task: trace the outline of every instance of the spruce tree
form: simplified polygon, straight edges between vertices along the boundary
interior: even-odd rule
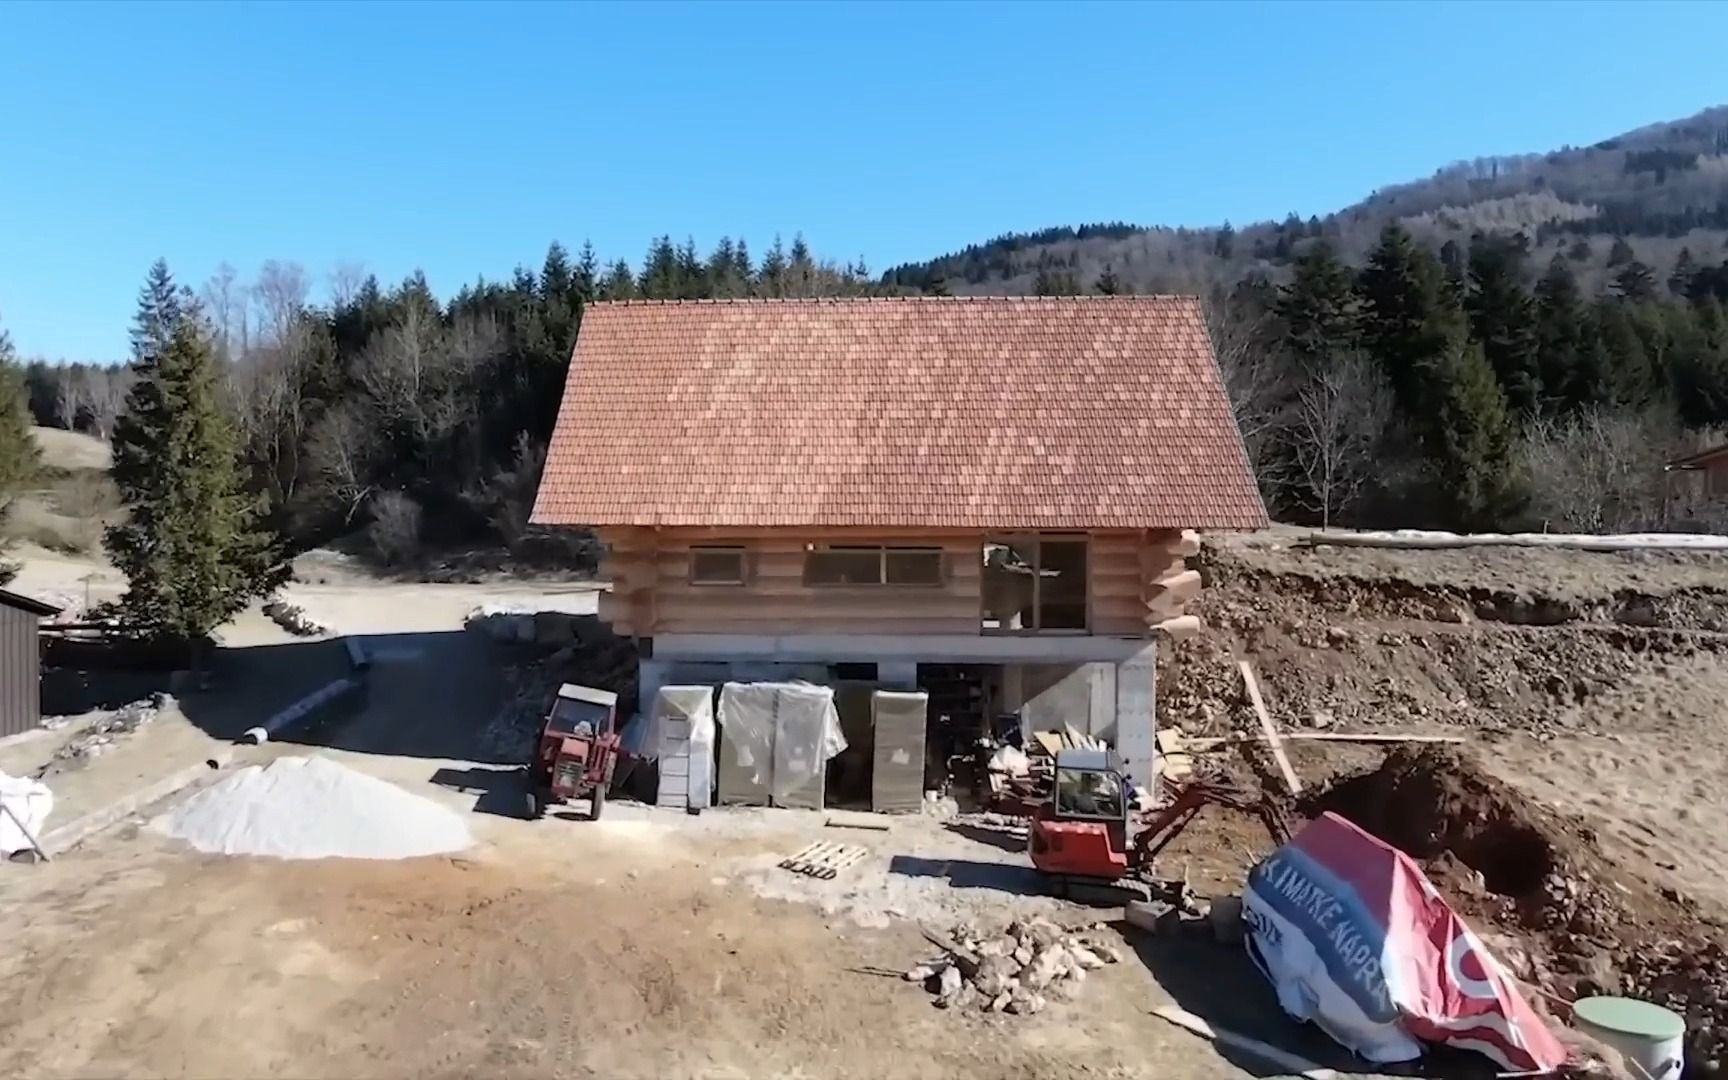
[[[1649,266],[1637,260],[1633,260],[1623,266],[1614,279],[1614,288],[1616,293],[1623,298],[1633,302],[1642,302],[1653,300],[1656,295],[1657,285],[1654,273]]]
[[[1416,420],[1426,413],[1425,396],[1432,386],[1433,369],[1439,367],[1463,330],[1463,313],[1452,303],[1438,259],[1415,243],[1407,231],[1395,223],[1385,228],[1361,275],[1364,345],[1385,371],[1403,415]]]
[[[1464,529],[1498,528],[1518,510],[1519,498],[1511,465],[1513,430],[1503,393],[1479,345],[1457,332],[1448,342],[1441,362],[1433,369],[1435,417],[1428,429],[1426,446],[1437,481],[1436,492],[1451,524]]]
[[[8,510],[13,500],[36,478],[41,466],[39,449],[32,431],[32,419],[29,409],[29,394],[24,369],[19,363],[8,333],[0,327],[0,517]],[[0,563],[0,584],[10,579],[17,571],[15,566]]]
[[[1111,265],[1107,264],[1103,271],[1094,283],[1094,289],[1098,294],[1108,296],[1119,295],[1124,291],[1121,283]]]
[[[1611,248],[1607,263],[1610,268],[1620,266],[1632,262],[1635,258],[1635,252],[1629,243],[1622,237],[1616,237]]]
[[[928,296],[945,297],[952,295],[946,276],[939,270],[934,270],[926,280],[922,290],[923,294]]]
[[[1667,281],[1670,292],[1677,297],[1688,297],[1693,278],[1697,270],[1694,258],[1688,247],[1683,247],[1678,255],[1672,271]]]
[[[1300,361],[1355,351],[1359,342],[1359,304],[1350,270],[1336,258],[1330,245],[1321,239],[1295,260],[1293,281],[1279,290],[1274,310],[1284,324],[1286,348]]]
[[[1535,288],[1538,363],[1546,406],[1551,409],[1564,409],[1599,399],[1595,391],[1580,382],[1579,369],[1583,344],[1583,301],[1577,282],[1566,262],[1557,255]]]
[[[585,240],[578,258],[574,274],[573,287],[580,302],[585,303],[591,302],[596,298],[600,274],[597,256],[590,240]]]
[[[1542,385],[1538,363],[1534,301],[1523,285],[1523,262],[1526,249],[1521,237],[1514,239],[1478,235],[1473,239],[1468,258],[1469,288],[1465,303],[1473,338],[1481,344],[1485,357],[1505,391],[1510,405],[1518,413],[1535,412],[1542,398]]]
[[[105,543],[111,559],[129,580],[121,605],[127,624],[152,639],[188,643],[199,641],[256,597],[266,595],[287,579],[287,568],[278,553],[275,537],[262,526],[264,500],[245,491],[237,435],[220,405],[219,368],[195,311],[183,303],[164,306],[163,297],[177,296],[164,264],[158,262],[141,296],[134,337],[137,349],[136,379],[115,428],[113,475],[127,512],[125,521],[108,529]]]

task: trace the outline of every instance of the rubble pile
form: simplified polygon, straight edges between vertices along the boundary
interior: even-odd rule
[[[970,924],[957,925],[944,945],[944,955],[914,967],[904,973],[906,981],[923,983],[939,1008],[1030,1015],[1043,1010],[1051,999],[1070,1000],[1078,994],[1089,971],[1122,961],[1121,952],[1100,933],[1103,924],[1095,924],[1086,930],[1067,930],[1045,919],[1011,922],[1000,934],[980,935]]]
[[[278,598],[266,602],[263,606],[263,613],[284,630],[293,635],[303,637],[310,637],[328,634],[330,629],[310,618],[303,608]]]
[[[162,710],[174,706],[173,696],[158,692],[147,699],[130,703],[91,722],[56,751],[51,762],[42,770],[42,775],[79,768],[113,748],[119,741],[155,720]],[[43,722],[45,727],[63,727],[73,718],[55,717]]]
[[[478,610],[469,617],[467,627],[502,643],[528,647],[514,650],[515,662],[506,664],[506,676],[513,693],[500,705],[481,733],[483,745],[501,760],[528,760],[559,684],[576,683],[618,693],[620,724],[633,713],[637,695],[638,655],[634,642],[615,636],[597,617],[554,612],[527,613]]]

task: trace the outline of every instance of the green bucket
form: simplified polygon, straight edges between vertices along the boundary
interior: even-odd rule
[[[1574,1026],[1618,1051],[1653,1080],[1678,1080],[1683,1070],[1683,1046],[1685,1023],[1682,1017],[1670,1010],[1652,1003],[1621,997],[1592,997],[1578,1000],[1574,1006]]]

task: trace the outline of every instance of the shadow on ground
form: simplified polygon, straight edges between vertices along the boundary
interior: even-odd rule
[[[1032,868],[959,858],[950,859],[895,855],[890,860],[889,873],[909,877],[942,878],[956,889],[987,889],[1017,896],[1047,896],[1049,892],[1044,876]]]
[[[974,823],[950,822],[945,825],[946,830],[976,842],[992,846],[1011,853],[1025,853],[1028,849],[1028,832],[1025,826],[993,827]]]
[[[1372,1077],[1393,1076],[1442,1077],[1459,1080],[1487,1080],[1497,1074],[1494,1065],[1481,1055],[1432,1046],[1416,1063],[1376,1065],[1360,1060],[1313,1024],[1298,1023],[1280,1009],[1273,987],[1250,958],[1245,945],[1223,946],[1202,928],[1170,936],[1156,936],[1120,922],[1117,926],[1156,980],[1179,1007],[1203,1019],[1215,1029],[1246,1036],[1344,1074]],[[1282,1077],[1290,1073],[1249,1052],[1221,1042],[1212,1043],[1219,1055],[1255,1077]],[[1166,1023],[1155,1017],[1148,1022]]]
[[[474,812],[510,818],[525,817],[525,798],[528,790],[525,773],[520,769],[507,766],[473,766],[466,768],[441,767],[432,774],[430,783],[465,794],[474,792],[477,796],[473,808]]]

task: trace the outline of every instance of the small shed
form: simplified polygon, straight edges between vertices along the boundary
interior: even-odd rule
[[[42,618],[59,614],[59,607],[0,588],[0,738],[30,730],[39,725],[41,716],[39,623]]]

